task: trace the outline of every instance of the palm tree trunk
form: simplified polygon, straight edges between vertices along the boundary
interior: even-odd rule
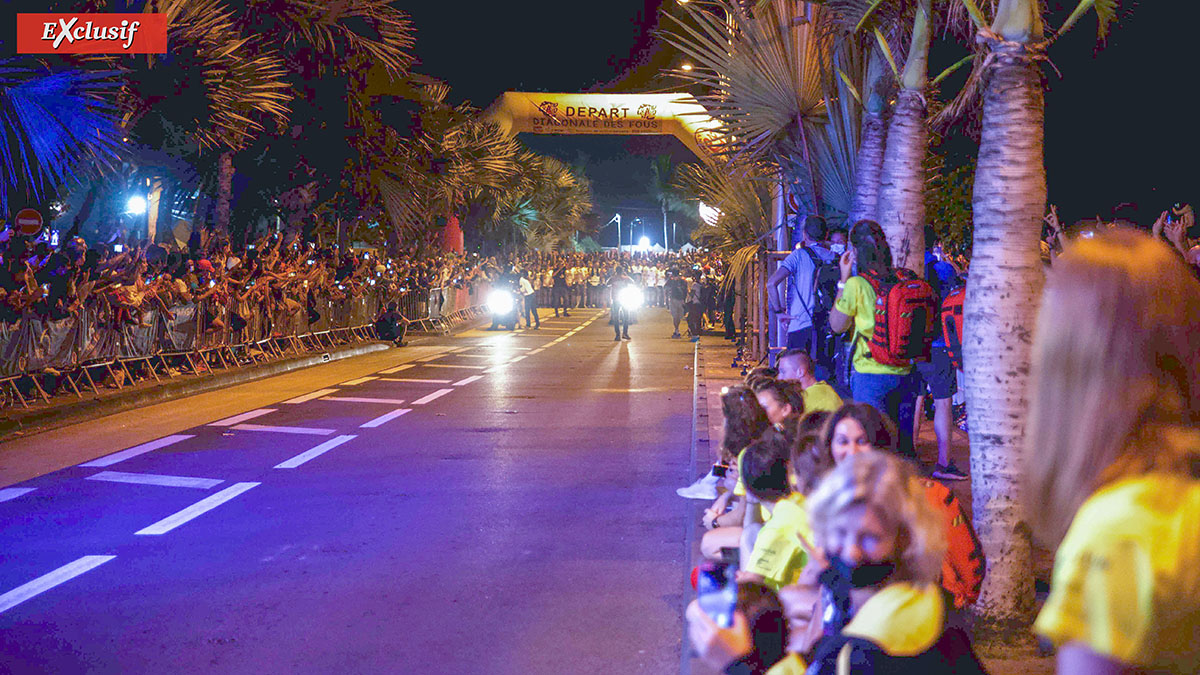
[[[925,180],[924,161],[927,150],[928,134],[924,93],[927,84],[928,56],[931,37],[930,23],[932,0],[920,0],[913,22],[912,38],[889,130],[882,169],[877,218],[887,237],[895,265],[923,274],[925,210],[924,198]]]
[[[904,89],[899,92],[890,123],[881,171],[877,211],[877,219],[886,234],[895,264],[923,274],[925,210],[924,196],[925,180],[924,161],[928,144],[928,132],[925,101],[921,91]]]
[[[881,174],[884,156],[887,125],[883,113],[875,113],[864,110],[863,115],[860,142],[855,165],[855,190],[848,219],[850,226],[862,219],[875,219],[878,209]]]
[[[664,233],[664,249],[669,252],[670,249],[670,242],[668,238],[667,211],[665,204],[662,205],[662,210]]]
[[[1031,49],[1016,42],[986,41],[996,60],[985,78],[982,136],[973,195],[974,240],[965,311],[964,339],[974,522],[987,558],[987,573],[977,611],[976,637],[985,651],[1033,646],[1028,632],[1034,608],[1030,528],[1023,514],[1022,454],[1031,343],[1043,279],[1039,243],[1047,194],[1044,164],[1044,92]]]
[[[218,193],[215,208],[215,225],[218,233],[228,236],[230,223],[230,208],[233,172],[233,152],[225,151],[220,155],[218,169]]]

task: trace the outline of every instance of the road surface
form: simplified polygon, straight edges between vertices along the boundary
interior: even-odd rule
[[[475,330],[151,407],[0,445],[0,670],[21,673],[666,673],[680,670],[681,610],[688,596],[686,522],[692,510],[672,490],[688,481],[692,406],[692,344],[671,339],[665,310],[644,310],[630,342],[613,342],[606,311],[578,310],[568,319],[543,321],[542,330],[513,333]]]

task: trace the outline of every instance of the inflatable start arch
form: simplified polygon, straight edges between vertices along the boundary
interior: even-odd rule
[[[675,93],[651,94],[618,94],[506,92],[484,113],[509,134],[526,133],[550,134],[673,135],[703,160],[708,161],[713,158],[720,137],[715,130],[720,124],[689,94]]]

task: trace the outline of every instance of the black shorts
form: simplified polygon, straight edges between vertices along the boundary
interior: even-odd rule
[[[956,374],[946,347],[933,346],[931,356],[931,360],[927,362],[917,362],[916,368],[924,383],[923,389],[927,389],[934,399],[950,399],[957,391]]]

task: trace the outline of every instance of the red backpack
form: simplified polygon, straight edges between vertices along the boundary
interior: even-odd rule
[[[935,293],[931,285],[907,269],[896,268],[893,275],[885,279],[869,273],[862,274],[876,292],[875,322],[874,335],[869,343],[870,355],[874,360],[883,365],[902,367],[910,366],[916,361],[929,361],[932,343],[938,328],[938,307]]]
[[[963,334],[964,316],[965,286],[960,286],[949,293],[942,302],[941,311],[941,317],[942,333],[947,346],[948,354],[955,369],[963,369],[963,345],[962,338]]]

